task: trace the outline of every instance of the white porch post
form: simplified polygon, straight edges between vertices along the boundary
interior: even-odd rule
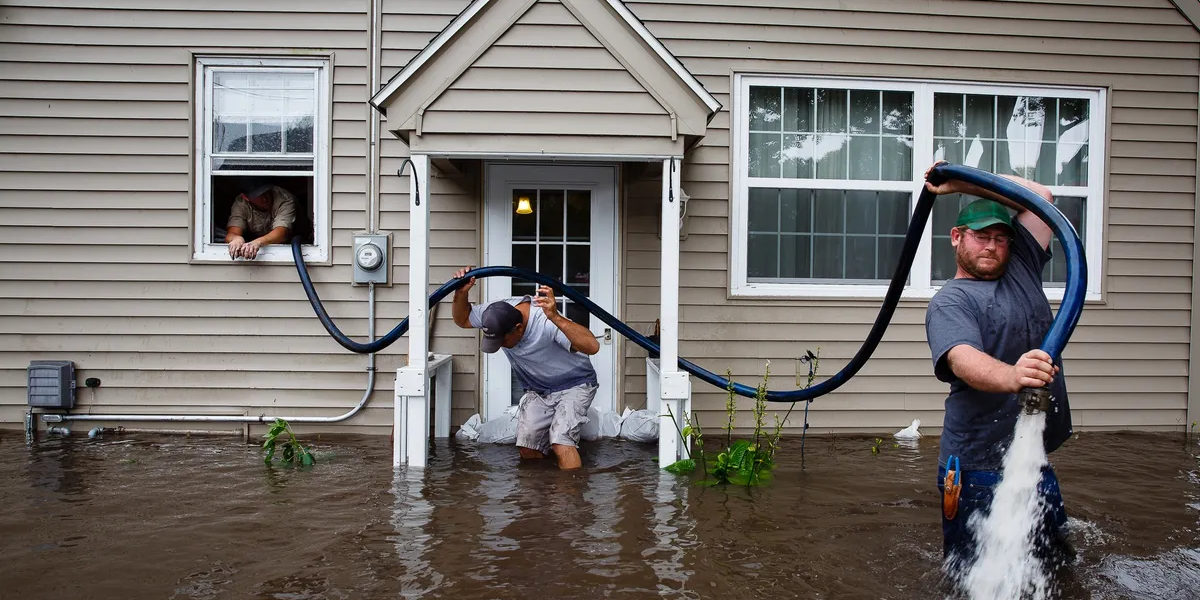
[[[409,467],[425,468],[429,441],[429,420],[428,323],[428,241],[429,159],[427,155],[415,154],[411,157],[409,222],[409,349],[407,365],[398,369],[395,390],[393,468],[405,461]]]
[[[659,466],[664,468],[682,457],[690,456],[688,440],[680,439],[679,432],[683,427],[683,415],[690,410],[690,381],[688,373],[680,371],[678,364],[679,316],[679,256],[680,180],[681,158],[672,158],[663,161],[662,222],[660,328],[660,383],[661,397],[659,437]]]

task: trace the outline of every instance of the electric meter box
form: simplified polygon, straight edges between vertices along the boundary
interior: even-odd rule
[[[353,283],[358,286],[372,282],[385,285],[389,283],[390,265],[390,234],[356,234],[353,238],[353,254],[352,258],[353,272]]]
[[[27,370],[27,404],[32,407],[70,410],[74,407],[76,382],[73,361],[31,361]]]

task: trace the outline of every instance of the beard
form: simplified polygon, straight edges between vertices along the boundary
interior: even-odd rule
[[[966,273],[973,278],[983,280],[993,280],[998,278],[1005,272],[1007,257],[1003,259],[995,253],[986,250],[973,254],[967,249],[965,243],[961,243],[956,249],[956,258],[958,266]],[[992,259],[985,263],[982,259]]]

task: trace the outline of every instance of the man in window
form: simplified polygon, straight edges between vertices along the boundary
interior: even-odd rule
[[[290,192],[278,186],[265,184],[247,190],[236,198],[232,206],[230,216],[228,220],[225,241],[228,245],[231,259],[242,258],[253,260],[264,245],[287,243],[296,215],[296,199]]]
[[[982,198],[962,208],[950,233],[957,260],[957,272],[930,301],[926,317],[927,336],[937,378],[950,384],[939,454],[939,489],[942,493],[944,555],[955,574],[974,559],[976,543],[968,521],[974,512],[987,512],[1001,472],[1004,452],[1012,441],[1020,409],[1016,395],[1022,388],[1050,386],[1052,397],[1042,441],[1047,453],[1054,451],[1073,433],[1064,377],[1046,352],[1038,349],[1052,322],[1051,308],[1044,293],[1041,275],[1048,260],[1052,230],[1037,215],[1006,199],[966,183],[950,180],[937,187],[927,182],[926,188],[938,194],[962,193]],[[1057,552],[1072,553],[1065,541],[1067,515],[1053,468],[1044,466],[1037,491],[1044,502],[1038,534],[1038,556],[1051,564],[1059,564]],[[1053,197],[1046,187],[1022,178],[1004,176],[1052,201]],[[955,480],[947,481],[949,471],[955,471]],[[1013,220],[1006,206],[1018,212]]]
[[[519,405],[516,444],[523,459],[544,458],[552,452],[557,458],[560,469],[577,469],[582,465],[578,449],[581,426],[587,422],[587,412],[598,390],[598,378],[589,357],[600,350],[599,342],[590,330],[559,313],[551,288],[542,285],[534,298],[527,296],[471,307],[466,294],[474,284],[474,278],[456,291],[453,301],[453,319],[463,329],[475,327],[483,330],[481,350],[488,354],[503,349],[515,376],[525,391]],[[461,269],[454,277],[461,278],[469,269]]]

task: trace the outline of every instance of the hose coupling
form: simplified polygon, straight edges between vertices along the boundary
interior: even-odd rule
[[[1023,388],[1018,395],[1019,404],[1025,414],[1032,415],[1042,412],[1048,412],[1051,396],[1050,391],[1045,387],[1039,388]]]

